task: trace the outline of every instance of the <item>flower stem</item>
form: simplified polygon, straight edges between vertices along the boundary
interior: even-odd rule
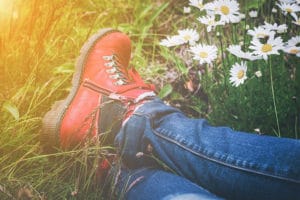
[[[224,80],[224,86],[226,90],[227,91],[228,91],[227,88],[227,77],[226,72],[227,68],[225,62],[224,53],[223,42],[222,40],[223,36],[223,32],[222,31],[222,36],[220,37],[219,38],[220,45],[221,51],[221,57],[222,65]]]
[[[298,139],[298,133],[297,129],[298,125],[297,127],[298,118],[296,114],[295,121],[295,138]]]
[[[270,78],[271,88],[272,94],[273,104],[275,112],[276,121],[277,125],[278,137],[281,137],[280,127],[278,117],[278,113],[276,103],[274,89],[273,76],[272,72],[272,68],[271,57],[268,61],[269,68],[270,72]]]

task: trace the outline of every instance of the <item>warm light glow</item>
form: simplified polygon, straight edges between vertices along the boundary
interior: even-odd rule
[[[0,0],[0,17],[2,17],[6,15],[11,15],[13,7],[14,1],[15,0]]]

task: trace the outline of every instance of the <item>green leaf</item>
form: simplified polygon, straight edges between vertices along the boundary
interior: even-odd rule
[[[2,106],[2,110],[7,112],[13,116],[15,120],[19,120],[19,111],[15,104],[13,104],[13,103],[9,101],[5,101],[3,105]]]
[[[65,63],[59,66],[54,68],[53,73],[56,74],[70,74],[74,72],[74,64],[72,63]]]
[[[170,84],[168,84],[164,86],[160,91],[158,95],[161,99],[165,98],[166,97],[170,94],[172,93],[173,89],[172,85]]]
[[[241,6],[246,6],[247,10],[253,9],[257,9],[261,8],[263,4],[264,4],[266,0],[258,0],[260,1],[256,0],[258,1],[247,1],[244,3],[246,4]]]
[[[179,93],[174,91],[174,93],[173,91],[170,97],[172,101],[173,99],[173,101],[176,100],[184,100],[184,97]]]

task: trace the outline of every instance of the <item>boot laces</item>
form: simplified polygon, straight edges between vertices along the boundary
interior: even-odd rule
[[[113,79],[114,81],[115,79],[114,84],[118,86],[123,85],[125,85],[129,83],[128,77],[125,74],[121,69],[122,69],[122,66],[119,60],[115,54],[111,54],[113,55],[103,56],[103,59],[108,62],[103,63],[105,64],[104,65],[107,69],[106,68],[106,73],[109,74],[109,78]]]
[[[144,90],[144,93],[141,94],[134,99],[132,101],[136,103],[144,99],[155,96],[154,89],[155,91],[155,89],[154,85],[144,83],[140,77],[134,69],[130,69],[128,70],[123,66],[119,60],[117,54],[114,54],[110,55],[102,56],[105,61],[104,65],[106,68],[106,73],[110,76],[108,77],[114,80],[113,84],[120,87],[116,88],[118,89],[112,93],[110,93],[109,97],[113,99],[119,99],[117,100],[128,99],[125,94],[124,98],[122,94],[127,92],[128,91],[137,89],[138,90]]]

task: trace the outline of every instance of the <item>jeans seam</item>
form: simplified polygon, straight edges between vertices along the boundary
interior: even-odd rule
[[[151,114],[142,113],[136,112],[135,115],[139,116],[143,116],[147,118],[150,122],[151,129],[153,133],[157,136],[166,140],[177,145],[182,148],[195,155],[212,162],[220,164],[224,166],[225,166],[239,170],[244,171],[255,174],[263,175],[263,176],[275,178],[285,181],[291,182],[300,183],[300,181],[298,180],[285,177],[266,173],[252,169],[228,163],[221,160],[217,158],[213,158],[203,152],[197,151],[180,143],[179,141],[174,140],[171,138],[170,138],[164,134],[159,132],[153,128],[153,118]],[[167,132],[168,132],[168,130],[164,130]]]

